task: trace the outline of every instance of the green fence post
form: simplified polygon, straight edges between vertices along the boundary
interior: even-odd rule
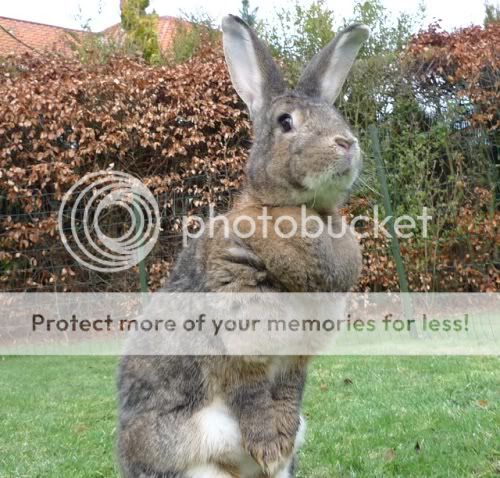
[[[403,293],[403,310],[405,318],[408,320],[413,320],[413,308],[409,294],[410,290],[408,281],[401,253],[399,240],[396,234],[394,224],[394,215],[387,182],[387,177],[381,151],[379,139],[378,130],[375,125],[370,125],[369,130],[376,167],[376,171],[383,198],[384,208],[387,214],[390,218],[387,222],[388,231],[391,236],[391,251],[395,262],[399,280],[400,292]],[[414,322],[409,322],[410,326],[409,330],[411,337],[417,337],[418,335]]]
[[[387,214],[390,218],[387,223],[388,230],[391,236],[391,251],[396,264],[400,287],[400,292],[409,292],[409,286],[402,258],[401,254],[399,241],[394,229],[394,216],[387,183],[387,178],[381,152],[377,128],[373,125],[369,125],[369,130],[371,138],[376,168],[377,175],[383,198],[384,208]]]
[[[140,287],[140,292],[144,292],[144,293],[148,292],[148,275],[146,265],[146,258],[144,257],[138,264],[139,269]],[[134,214],[137,226],[137,227],[141,227],[143,225],[140,212],[138,203],[134,199],[133,206]],[[141,245],[138,252],[140,254],[143,250],[143,246]]]

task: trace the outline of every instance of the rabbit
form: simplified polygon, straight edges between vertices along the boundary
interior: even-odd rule
[[[334,238],[319,227],[329,221],[337,232],[345,226],[338,211],[361,169],[361,154],[356,137],[333,106],[359,50],[369,34],[367,26],[356,24],[341,32],[313,58],[302,74],[295,89],[290,91],[268,49],[245,22],[236,16],[228,15],[222,21],[224,53],[234,87],[249,109],[255,138],[247,166],[245,187],[232,209],[224,217],[233,227],[243,215],[256,219],[266,210],[267,216],[251,234],[226,233],[220,222],[215,225],[212,233],[195,238],[182,252],[164,290],[170,292],[346,292],[356,283],[361,269],[360,247],[348,228],[343,235]],[[123,476],[129,478],[289,478],[295,476],[297,452],[304,441],[305,422],[300,412],[309,356],[172,356],[123,355],[118,377],[119,401],[118,453]],[[283,237],[273,228],[282,216],[288,216],[312,233],[308,238],[289,235],[289,226],[284,227],[287,237]],[[240,231],[246,232],[244,221],[239,221]],[[302,206],[307,209],[305,221]]]

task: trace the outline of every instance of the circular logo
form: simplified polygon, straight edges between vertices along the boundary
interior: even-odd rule
[[[82,265],[93,270],[103,272],[117,272],[127,270],[140,262],[150,253],[158,238],[160,230],[160,217],[158,204],[148,188],[136,178],[126,173],[115,171],[102,171],[87,174],[71,187],[64,196],[58,214],[58,225],[61,238],[66,250]]]

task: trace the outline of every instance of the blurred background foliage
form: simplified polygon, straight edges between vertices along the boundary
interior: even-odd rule
[[[126,43],[129,48],[136,49],[144,58],[149,63],[157,63],[161,62],[162,56],[158,39],[157,31],[158,27],[158,16],[155,12],[147,14],[146,10],[149,6],[149,0],[120,0],[121,8],[121,25],[126,34]]]

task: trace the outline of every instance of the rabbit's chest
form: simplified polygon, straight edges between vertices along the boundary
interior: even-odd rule
[[[291,358],[284,356],[282,357],[280,356],[273,357],[268,366],[267,375],[271,382],[274,382],[279,375],[288,367]]]

